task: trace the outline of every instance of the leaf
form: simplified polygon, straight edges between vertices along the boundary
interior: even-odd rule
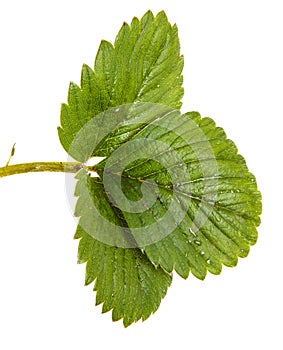
[[[243,157],[239,155],[233,142],[227,139],[223,129],[216,127],[214,122],[208,118],[201,118],[199,114],[194,112],[183,115],[176,111],[159,116],[142,128],[139,123],[139,132],[129,139],[100,163],[96,167],[105,188],[107,205],[119,212],[118,216],[125,220],[127,227],[127,234],[115,221],[115,216],[111,218],[103,213],[101,207],[95,209],[101,195],[86,187],[81,191],[78,203],[87,203],[88,211],[80,210],[76,213],[89,234],[109,244],[125,247],[135,246],[143,249],[152,263],[170,273],[175,269],[180,276],[186,278],[190,271],[198,278],[203,279],[208,271],[218,275],[221,271],[222,265],[235,266],[239,257],[244,257],[248,255],[250,245],[256,243],[261,207],[261,196],[258,191],[254,176],[250,174]],[[96,225],[100,228],[98,236],[92,232]],[[137,208],[141,202],[142,210],[131,208]],[[107,224],[111,219],[114,225]]]
[[[81,226],[78,226],[75,238],[80,238],[78,257],[78,263],[87,263],[85,280],[86,286],[95,280],[94,290],[97,291],[96,300],[97,305],[103,303],[102,313],[113,309],[112,314],[113,322],[123,318],[123,322],[126,327],[140,319],[144,320],[157,310],[161,300],[165,295],[167,290],[171,283],[172,277],[160,268],[155,268],[144,254],[138,249],[127,249],[119,248],[107,245],[92,237],[83,230]],[[112,209],[107,203],[101,181],[96,178],[89,178],[83,169],[77,176],[82,181],[87,181],[91,189],[91,193],[95,193],[99,199],[98,205],[103,208],[108,217],[114,216],[116,222],[122,224],[120,219],[115,216]],[[100,230],[99,224],[93,229]],[[77,187],[78,195],[81,190]]]
[[[181,114],[178,110],[181,106],[183,57],[181,56],[176,25],[171,26],[162,11],[155,18],[149,10],[140,21],[135,17],[130,25],[124,23],[116,38],[114,45],[102,40],[93,68],[83,65],[80,87],[73,83],[69,86],[68,103],[61,106],[61,126],[58,131],[61,143],[70,156],[83,163],[93,156],[101,156],[106,158],[92,168],[87,166],[77,174],[76,196],[78,197],[75,214],[80,219],[75,238],[80,238],[79,251],[79,263],[86,262],[86,285],[95,281],[96,304],[103,303],[103,313],[112,309],[113,320],[123,319],[125,327],[140,319],[145,319],[157,309],[171,282],[171,274],[174,270],[185,279],[191,271],[197,278],[204,279],[208,271],[219,275],[223,265],[236,266],[239,257],[248,256],[250,246],[258,240],[256,227],[260,224],[261,198],[254,176],[249,172],[243,157],[239,155],[235,144],[226,138],[224,131],[208,118],[203,118],[196,112]],[[88,177],[86,169],[96,171],[99,178]]]
[[[62,145],[69,154],[79,161],[83,161],[76,152],[71,155],[70,148],[79,130],[96,115],[106,110],[110,107],[137,102],[150,102],[162,104],[175,108],[180,108],[183,94],[182,80],[183,57],[179,54],[180,48],[177,29],[176,25],[171,26],[164,12],[160,12],[155,18],[149,10],[140,21],[135,17],[130,25],[124,23],[117,36],[114,45],[106,41],[102,41],[95,60],[94,71],[85,64],[82,69],[81,80],[81,88],[74,83],[70,84],[68,96],[68,104],[63,104],[61,110],[61,125],[58,129],[59,137]]]

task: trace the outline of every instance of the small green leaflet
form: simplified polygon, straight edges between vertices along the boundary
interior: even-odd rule
[[[78,198],[75,213],[80,220],[75,237],[79,239],[78,263],[86,263],[86,284],[94,283],[96,294],[96,304],[103,304],[102,312],[112,311],[113,321],[122,319],[125,327],[140,319],[145,320],[157,309],[171,282],[173,270],[186,279],[190,273],[203,280],[208,272],[219,275],[223,265],[236,266],[239,257],[248,256],[250,246],[256,243],[261,210],[261,196],[257,188],[255,177],[249,172],[243,157],[239,155],[236,146],[210,118],[203,118],[196,112],[182,114],[179,110],[183,93],[181,75],[183,64],[176,26],[170,25],[163,11],[155,17],[149,10],[140,21],[135,17],[130,26],[124,23],[116,38],[114,45],[104,41],[100,45],[93,69],[83,65],[80,87],[71,82],[68,97],[68,104],[63,104],[61,111],[61,126],[58,130],[61,143],[70,156],[83,163],[93,156],[101,156],[106,158],[93,168],[99,177],[91,177],[84,168],[76,176],[77,182],[75,194]]]

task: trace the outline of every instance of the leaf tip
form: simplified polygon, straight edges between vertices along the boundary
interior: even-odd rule
[[[70,81],[69,86],[70,89],[73,89],[77,87],[77,83],[76,85],[73,81]]]
[[[143,19],[150,18],[154,18],[153,12],[149,9],[144,15],[142,18]]]
[[[127,22],[125,20],[122,25],[122,28],[128,28],[129,26]]]
[[[109,48],[113,50],[114,48],[112,44],[113,43],[111,43],[108,41],[104,39],[103,38],[100,42],[99,50],[106,48],[108,48],[109,50]]]
[[[93,282],[93,278],[92,278],[88,276],[86,276],[85,279],[84,285],[87,286],[91,284]],[[98,304],[97,304],[95,305],[100,305]]]
[[[158,17],[166,19],[168,22],[168,18],[164,10],[162,10],[157,14],[156,18],[160,18]]]

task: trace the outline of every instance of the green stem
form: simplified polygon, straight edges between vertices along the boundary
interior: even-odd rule
[[[35,162],[31,163],[27,163],[12,165],[7,165],[3,167],[0,167],[0,177],[3,177],[12,175],[25,173],[32,172],[56,172],[75,173],[79,171],[79,170],[83,168],[83,164],[78,162]]]

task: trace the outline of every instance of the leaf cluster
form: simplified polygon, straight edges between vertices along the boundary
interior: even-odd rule
[[[134,18],[130,25],[124,23],[113,45],[105,40],[101,42],[93,68],[83,65],[80,86],[70,83],[67,103],[61,106],[61,125],[58,130],[61,143],[65,150],[78,161],[84,162],[94,156],[106,157],[94,168],[99,177],[90,177],[84,168],[77,175],[76,194],[78,198],[75,215],[80,218],[75,237],[79,240],[78,263],[86,263],[86,284],[94,283],[96,294],[96,304],[103,304],[102,312],[112,311],[113,321],[122,319],[125,327],[140,319],[145,320],[157,309],[171,283],[173,270],[186,279],[190,273],[203,280],[207,273],[220,274],[223,265],[236,266],[239,257],[247,257],[251,245],[256,243],[261,210],[261,196],[257,188],[255,177],[250,173],[243,157],[239,155],[235,144],[227,138],[223,129],[216,126],[211,118],[202,118],[198,112],[181,113],[183,58],[180,54],[180,47],[176,25],[171,25],[163,11],[154,16],[149,10],[141,19]]]

